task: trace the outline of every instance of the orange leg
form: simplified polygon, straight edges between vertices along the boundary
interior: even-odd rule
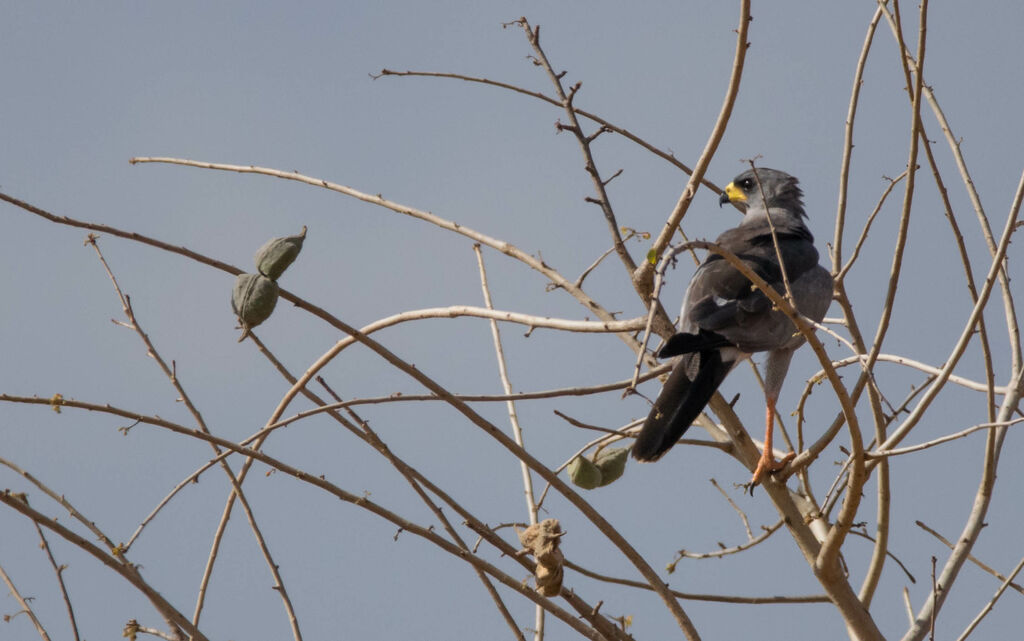
[[[761,483],[766,474],[772,474],[784,468],[796,453],[789,452],[781,461],[775,462],[773,452],[773,433],[775,410],[775,398],[766,397],[766,431],[763,451],[750,483],[751,490],[755,486]]]

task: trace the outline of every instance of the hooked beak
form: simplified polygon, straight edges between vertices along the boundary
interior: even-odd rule
[[[732,182],[730,182],[725,188],[719,199],[720,207],[725,204],[734,202],[745,203],[747,198],[743,191]]]

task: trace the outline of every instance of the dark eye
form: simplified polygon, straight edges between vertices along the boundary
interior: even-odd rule
[[[741,187],[745,190],[751,189],[754,185],[754,181],[749,178],[743,180],[739,183]]]

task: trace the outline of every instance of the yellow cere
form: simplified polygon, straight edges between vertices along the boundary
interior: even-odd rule
[[[731,201],[746,201],[747,199],[743,191],[732,182],[730,182],[725,188],[725,192]]]

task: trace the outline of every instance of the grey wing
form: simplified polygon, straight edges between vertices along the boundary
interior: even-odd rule
[[[717,333],[746,353],[782,348],[792,342],[795,329],[792,323],[781,311],[775,310],[767,296],[752,286],[749,280],[720,256],[711,255],[701,265],[691,281],[684,300],[682,315],[682,331],[694,333],[701,331]],[[800,312],[819,321],[831,301],[832,280],[829,273],[817,264],[818,253],[810,239],[798,230],[792,233],[785,229],[776,234],[788,277]],[[781,293],[785,288],[770,231],[764,226],[731,229],[718,239],[719,244],[736,254],[755,272]]]
[[[746,352],[783,349],[794,349],[802,344],[804,340],[791,320],[782,311],[775,309],[769,309],[746,324],[733,330],[720,332]],[[821,321],[832,301],[833,282],[830,272],[818,264],[814,268],[802,274],[790,283],[797,309],[803,315],[817,322]],[[784,285],[780,283],[774,286],[779,293],[784,293]]]

